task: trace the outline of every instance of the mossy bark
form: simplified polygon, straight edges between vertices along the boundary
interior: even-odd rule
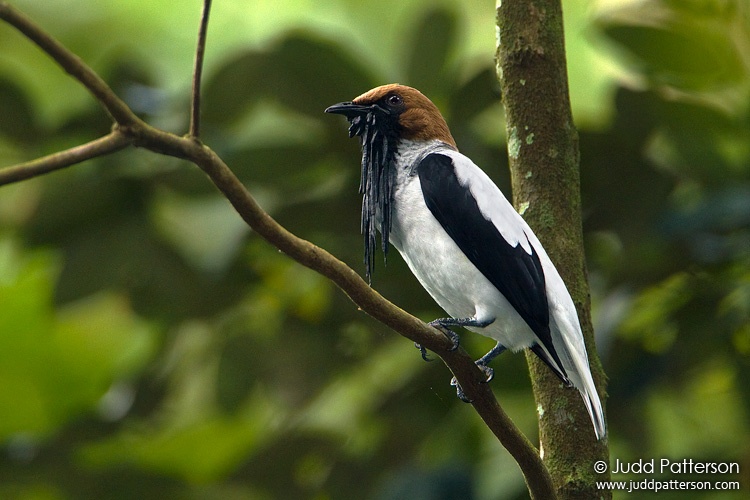
[[[508,132],[508,148],[515,205],[537,234],[567,285],[576,306],[586,343],[594,379],[604,402],[606,379],[595,349],[582,234],[578,136],[572,120],[568,88],[561,4],[559,0],[503,0],[497,9],[498,44],[497,71],[501,85]],[[559,498],[611,498],[611,492],[596,490],[596,480],[608,480],[608,474],[594,473],[594,463],[601,460],[608,462],[609,452],[606,440],[597,441],[588,415],[578,391],[564,387],[558,378],[535,356],[529,353],[527,357],[539,415],[540,449]]]

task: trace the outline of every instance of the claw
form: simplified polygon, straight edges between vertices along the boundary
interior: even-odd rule
[[[463,390],[457,381],[455,377],[453,377],[450,382],[450,385],[456,387],[456,394],[459,399],[465,403],[472,403],[472,399],[471,401],[465,394]]]
[[[483,382],[484,383],[488,383],[492,381],[494,377],[494,369],[484,364],[478,362],[476,363],[479,369],[485,374],[486,378]]]
[[[415,347],[420,350],[421,356],[424,361],[429,362],[434,361],[428,357],[427,350],[421,345],[415,342]]]
[[[477,366],[485,375],[486,379],[480,383],[487,383],[491,382],[494,377],[494,370],[490,367],[486,365],[480,360],[476,362]],[[456,387],[457,397],[462,401],[466,403],[473,403],[465,394],[463,390],[457,380],[455,376],[450,380],[450,385]]]
[[[453,344],[449,351],[455,351],[459,346],[460,342],[460,338],[458,334],[448,328],[443,322],[444,321],[439,319],[433,321],[428,324],[437,329],[443,333]]]

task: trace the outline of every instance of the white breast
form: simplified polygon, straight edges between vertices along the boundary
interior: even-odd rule
[[[445,231],[426,206],[417,175],[411,175],[410,167],[424,150],[423,145],[415,151],[406,147],[399,159],[398,179],[393,202],[393,216],[390,240],[400,253],[415,276],[432,297],[451,317],[460,318],[495,319],[494,323],[484,328],[469,328],[476,332],[493,338],[509,348],[515,350],[530,346],[536,338],[526,323],[504,297],[470,261]]]

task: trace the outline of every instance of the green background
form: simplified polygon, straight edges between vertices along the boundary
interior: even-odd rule
[[[0,498],[39,500],[162,498],[213,499],[452,499],[526,498],[521,472],[469,406],[456,399],[444,365],[423,363],[412,344],[364,315],[326,280],[292,262],[253,234],[195,166],[131,148],[42,178],[0,188]],[[741,0],[564,1],[571,101],[580,136],[585,239],[598,349],[609,378],[608,412],[612,458],[627,461],[669,458],[740,463],[741,474],[696,479],[740,481],[746,494],[750,484],[750,6]],[[345,120],[321,113],[327,105],[352,98],[373,86],[395,81],[420,88],[443,110],[460,148],[509,193],[504,124],[494,69],[494,5],[479,1],[216,1],[211,15],[204,84],[203,140],[226,160],[265,209],[291,231],[323,247],[363,273],[357,140],[347,140]],[[182,134],[187,130],[189,90],[200,2],[60,0],[13,2],[101,74],[148,123]],[[0,166],[22,162],[105,135],[112,125],[98,104],[39,50],[8,25],[0,24]],[[506,354],[496,361],[493,387],[502,405],[533,440],[536,432],[535,409],[523,355]],[[397,304],[428,321],[442,314],[394,252],[385,266],[378,257],[373,286]],[[462,343],[477,358],[493,344],[477,335],[463,334]],[[739,492],[680,492],[658,498],[739,498]],[[615,474],[616,480],[645,478]]]

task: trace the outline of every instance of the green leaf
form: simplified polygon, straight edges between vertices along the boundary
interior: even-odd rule
[[[743,76],[741,64],[732,46],[723,35],[704,28],[695,30],[696,26],[630,26],[620,25],[608,27],[604,32],[612,39],[626,48],[630,54],[638,60],[644,73],[651,79],[665,83],[692,88],[703,88],[715,85],[736,82]]]
[[[266,54],[253,51],[248,51],[239,54],[226,61],[206,82],[204,86],[202,109],[202,117],[207,126],[216,125],[224,126],[230,125],[243,117],[258,102],[264,97],[269,89],[264,80],[265,67],[268,63]]]
[[[452,127],[464,124],[500,102],[501,95],[498,81],[493,69],[488,67],[481,70],[451,93],[450,98],[448,116]]]
[[[29,142],[36,138],[39,132],[32,103],[24,89],[12,81],[4,77],[0,76],[0,109],[2,113],[2,119],[0,119],[0,134],[4,135],[14,140],[21,142]]]
[[[133,376],[152,355],[155,347],[152,327],[133,314],[124,297],[103,293],[72,304],[55,313],[52,307],[52,292],[59,267],[57,259],[49,252],[36,252],[26,256],[11,242],[3,239],[0,243],[0,408],[13,409],[0,413],[0,440],[17,433],[45,436],[85,411],[90,411],[117,378]]]
[[[444,8],[440,8],[427,12],[413,30],[413,35],[405,63],[407,76],[409,85],[414,86],[433,99],[446,94],[449,85],[453,83],[451,72],[458,34],[457,17],[452,11]]]
[[[364,91],[374,86],[375,77],[338,44],[303,31],[297,31],[289,34],[269,56],[271,62],[264,77],[282,103],[297,111],[320,118],[325,108],[336,102],[350,100]]]
[[[274,430],[283,416],[278,409],[272,407],[265,397],[257,394],[248,400],[242,411],[235,416],[211,415],[185,425],[173,425],[169,422],[156,430],[135,434],[125,432],[84,447],[77,456],[81,462],[89,467],[102,470],[127,464],[152,473],[156,472],[183,479],[194,484],[204,484],[218,481],[230,474],[238,465],[260,451],[265,444],[278,435]]]
[[[668,350],[675,342],[679,329],[674,319],[675,313],[681,308],[688,303],[692,295],[690,276],[685,273],[678,273],[640,293],[633,303],[630,312],[621,326],[622,334],[627,338],[639,341],[647,351],[658,353]]]
[[[57,373],[53,374],[51,392],[65,396],[56,405],[61,415],[72,414],[97,402],[116,379],[135,375],[154,354],[156,345],[153,328],[139,318],[135,317],[127,301],[123,296],[111,293],[101,293],[65,306],[57,316],[50,347],[55,354]]]
[[[691,90],[707,89],[738,84],[748,76],[748,67],[743,62],[743,55],[750,47],[747,36],[750,31],[750,25],[740,14],[726,15],[723,8],[706,9],[707,2],[674,2],[667,0],[654,0],[647,2],[632,3],[601,13],[597,23],[601,31],[624,51],[650,81],[656,84],[665,84]]]
[[[738,385],[744,383],[728,359],[716,358],[701,368],[697,368],[678,388],[654,388],[646,403],[646,416],[650,429],[649,436],[655,436],[652,453],[669,457],[700,456],[721,456],[723,461],[731,461],[733,457],[740,457],[749,436],[746,423],[748,418],[747,409],[743,404]]]
[[[199,269],[210,272],[225,271],[237,255],[249,229],[243,220],[232,210],[224,198],[216,196],[198,198],[183,196],[177,193],[163,190],[156,195],[154,202],[154,223],[162,235],[171,242],[175,251],[181,254],[187,262]]]
[[[0,412],[0,441],[18,432],[45,433],[52,431],[59,423],[55,421],[55,415],[50,415],[47,384],[49,375],[51,331],[53,327],[52,310],[52,288],[59,266],[53,254],[48,252],[38,252],[26,257],[19,246],[9,239],[0,239],[0,408],[13,410]]]
[[[368,359],[349,373],[340,374],[324,388],[299,416],[299,425],[304,430],[338,436],[345,445],[349,452],[358,455],[371,453],[384,437],[384,430],[375,410],[392,394],[403,389],[424,366],[414,362],[414,353],[404,347],[404,343],[395,341],[386,344],[370,353]]]

